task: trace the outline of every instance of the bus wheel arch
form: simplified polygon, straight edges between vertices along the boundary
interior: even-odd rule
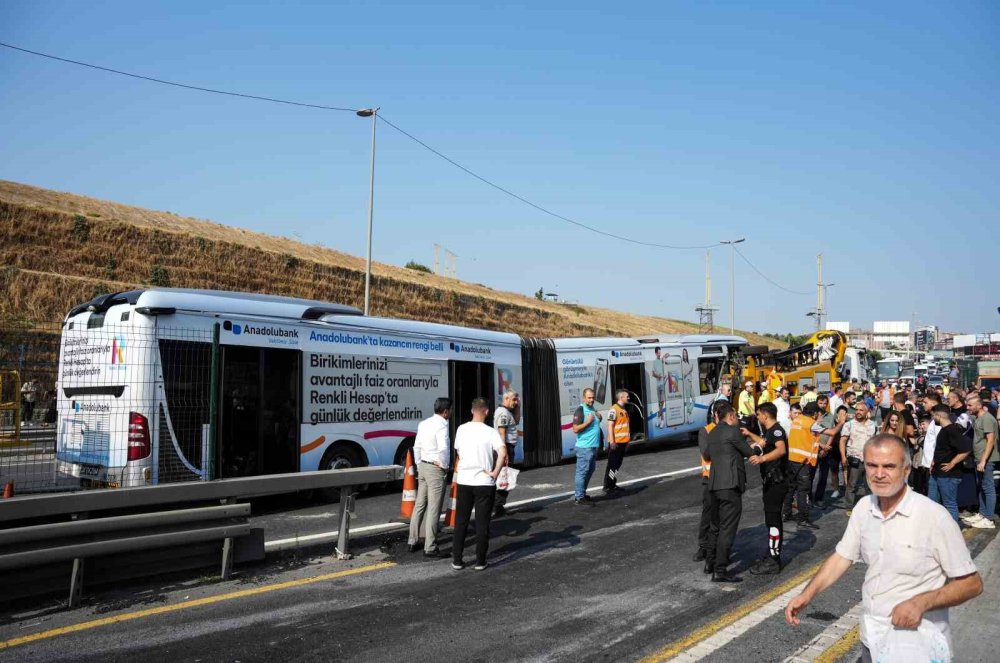
[[[405,466],[407,451],[414,449],[415,440],[415,436],[408,436],[402,440],[394,454],[394,464],[402,466]]]
[[[319,465],[319,470],[329,470],[344,469],[352,467],[363,467],[368,465],[367,455],[361,446],[351,440],[336,440],[325,451]],[[338,502],[340,498],[340,488],[324,488],[319,491],[322,500],[328,502]],[[359,485],[354,488],[359,492],[366,489],[368,485]]]
[[[363,467],[369,465],[367,455],[360,445],[350,440],[341,439],[334,442],[328,446],[323,455],[319,465],[319,470],[343,469],[353,467]]]

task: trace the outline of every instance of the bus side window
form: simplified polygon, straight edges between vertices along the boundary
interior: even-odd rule
[[[700,395],[713,394],[717,392],[719,385],[719,378],[724,358],[718,357],[716,358],[699,358],[698,362],[699,372],[699,391]]]

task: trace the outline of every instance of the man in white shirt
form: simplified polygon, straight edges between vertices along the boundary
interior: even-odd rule
[[[862,590],[861,640],[863,644],[862,659],[867,662],[872,661],[871,649],[877,650],[883,639],[892,629],[916,629],[924,619],[938,629],[950,642],[948,609],[978,596],[982,591],[982,582],[957,524],[942,506],[908,488],[906,484],[910,469],[910,458],[905,442],[890,434],[878,434],[864,448],[865,467],[873,494],[858,504],[837,547],[799,596],[795,597],[785,609],[786,622],[795,626],[800,623],[799,615],[816,596],[835,583],[855,562],[862,561],[868,564]]]
[[[789,396],[789,391],[787,387],[781,387],[777,398],[774,403],[777,410],[777,420],[784,430],[787,436],[791,428],[791,418]]]
[[[419,548],[420,532],[424,530],[424,555],[428,557],[440,557],[445,556],[439,551],[436,541],[440,525],[439,520],[451,456],[449,426],[450,411],[452,406],[450,399],[441,397],[434,401],[434,414],[419,423],[413,449],[418,478],[418,490],[409,528],[408,547],[410,552],[416,552]]]
[[[830,408],[832,412],[836,413],[840,406],[844,405],[843,390],[841,385],[839,382],[834,388],[829,398]]]
[[[507,447],[497,431],[485,423],[490,408],[484,398],[475,398],[471,405],[472,420],[457,428],[455,448],[457,454],[456,471],[457,494],[452,569],[459,570],[464,569],[463,551],[472,510],[475,505],[476,531],[476,570],[486,570],[489,541],[489,530],[496,490],[495,485],[497,477],[507,461]]]
[[[925,495],[929,492],[930,473],[933,463],[937,437],[940,432],[941,428],[932,417],[928,425],[924,438],[921,454],[913,471],[914,475],[913,486],[918,493]],[[936,393],[928,391],[923,398],[924,411],[930,413],[936,405],[941,404],[941,399]]]

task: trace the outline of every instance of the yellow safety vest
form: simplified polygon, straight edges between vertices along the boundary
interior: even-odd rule
[[[700,456],[701,462],[701,475],[703,478],[707,478],[710,476],[711,464],[711,460],[707,460],[702,456]],[[709,423],[704,427],[706,432],[710,433],[716,425],[715,423]]]
[[[815,420],[805,415],[800,415],[792,421],[788,437],[789,441],[788,461],[806,464],[813,466],[817,465],[819,440],[811,431],[811,427],[815,424]]]
[[[626,444],[631,440],[629,417],[628,413],[616,403],[612,406],[612,410],[616,413],[612,427],[613,436],[611,441],[616,444]]]

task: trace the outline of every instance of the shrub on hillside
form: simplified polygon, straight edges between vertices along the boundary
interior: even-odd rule
[[[72,236],[81,243],[86,241],[89,237],[89,224],[86,218],[81,215],[75,215],[73,221]]]
[[[433,272],[431,269],[425,265],[415,262],[417,261],[410,260],[405,266],[405,268],[429,274]]]
[[[167,269],[158,264],[152,266],[150,273],[149,280],[150,285],[164,287],[170,287],[170,281]]]
[[[300,263],[299,259],[289,254],[283,254],[282,257],[286,270],[287,269],[293,270],[299,267]]]

